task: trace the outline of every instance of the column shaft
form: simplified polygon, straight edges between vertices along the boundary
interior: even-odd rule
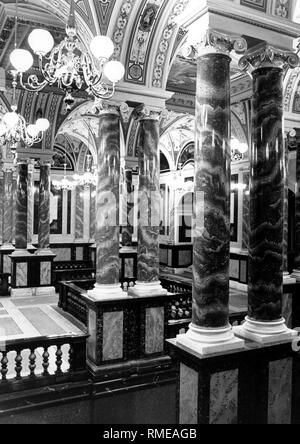
[[[16,201],[16,223],[15,242],[17,250],[27,250],[27,227],[28,205],[28,167],[27,163],[20,162],[18,165],[17,190]]]
[[[251,319],[262,322],[282,319],[283,269],[283,207],[284,185],[284,154],[283,131],[283,72],[281,68],[266,67],[257,69],[253,73],[254,96],[253,101],[253,135],[250,178],[250,253],[249,276],[249,315]]]
[[[28,171],[28,216],[27,241],[28,245],[31,245],[33,241],[33,209],[34,189],[34,180],[33,167],[34,166],[30,165]]]
[[[40,165],[40,177],[39,200],[39,216],[38,239],[38,244],[39,250],[45,250],[49,249],[50,245],[50,191],[51,193],[50,185],[50,181],[51,167],[50,163]]]
[[[124,216],[125,214],[124,220],[125,224],[122,229],[122,243],[123,247],[132,247],[133,234],[134,230],[133,223],[134,225],[133,216],[134,201],[133,197],[132,170],[125,170],[125,181],[126,195],[126,199],[124,199],[125,206],[124,211]]]
[[[104,114],[100,118],[98,157],[98,176],[97,199],[96,235],[97,251],[97,283],[107,285],[119,283],[119,255],[120,239],[119,216],[119,191],[120,169],[120,120],[118,116],[113,114]]]
[[[230,131],[230,57],[224,54],[208,54],[199,58],[196,105],[196,140],[195,163],[195,195],[196,201],[194,225],[194,275],[193,298],[193,325],[208,328],[221,328],[229,325],[229,271],[230,249],[230,188],[231,166]]]
[[[13,241],[13,232],[12,228],[13,224],[13,171],[4,171],[4,185],[3,208],[3,217],[2,221],[3,227],[3,233],[2,237],[3,241],[3,245],[11,245]]]
[[[297,185],[295,209],[295,261],[294,265],[295,271],[294,275],[300,280],[300,146],[298,143],[297,145],[297,149],[296,172],[296,181]]]

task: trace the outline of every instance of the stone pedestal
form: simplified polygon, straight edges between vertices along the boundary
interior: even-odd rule
[[[142,108],[138,113],[140,121],[139,140],[139,203],[138,226],[138,279],[135,287],[129,291],[129,295],[138,296],[163,295],[168,293],[162,287],[159,280],[160,275],[159,258],[159,228],[160,220],[159,216],[160,204],[160,173],[159,150],[159,124],[160,112],[146,108]]]
[[[297,369],[299,365],[299,357],[292,349],[290,342],[283,344],[265,347],[261,347],[254,343],[246,342],[244,350],[230,353],[217,353],[208,357],[204,357],[196,353],[187,353],[181,345],[172,340],[170,344],[170,354],[179,365],[180,382],[178,386],[177,401],[178,423],[184,425],[221,425],[252,424],[287,425],[292,423],[296,412],[296,406],[293,400],[296,394],[297,380]]]
[[[120,119],[119,108],[105,104],[104,107],[99,113],[98,159],[98,175],[96,208],[96,243],[97,247],[96,270],[96,284],[94,289],[88,293],[94,299],[118,298],[125,295],[122,290],[120,282],[120,264],[119,255],[120,233],[119,213],[120,185]]]
[[[284,201],[283,203],[285,177],[284,170],[285,161],[283,133],[283,72],[288,67],[292,68],[298,65],[299,59],[295,54],[281,51],[265,45],[253,53],[248,54],[240,62],[241,68],[252,72],[254,93],[253,97],[252,146],[252,154],[250,164],[251,183],[250,192],[250,250],[249,273],[249,313],[244,325],[235,329],[236,335],[263,343],[271,343],[293,337],[296,333],[288,329],[282,315],[283,279],[283,249]]]

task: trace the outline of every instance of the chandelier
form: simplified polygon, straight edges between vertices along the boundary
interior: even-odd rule
[[[13,104],[11,107],[11,111],[5,114],[0,122],[0,144],[3,146],[8,145],[11,151],[15,152],[19,144],[22,142],[27,146],[31,146],[42,141],[45,132],[49,129],[50,125],[49,121],[42,117],[42,113],[40,109],[37,114],[38,118],[35,124],[27,124],[25,119],[22,115],[17,113],[16,88],[17,84],[14,78],[13,85]]]
[[[75,181],[78,186],[82,186],[86,188],[97,185],[97,178],[96,169],[94,166],[93,170],[91,166],[92,162],[92,156],[88,154],[87,159],[87,163],[86,172],[82,175],[81,176],[77,174],[73,176]]]
[[[36,29],[29,34],[28,43],[35,55],[39,56],[39,69],[43,77],[41,81],[36,74],[29,74],[25,81],[24,73],[33,67],[34,60],[32,55],[28,50],[16,49],[12,52],[10,60],[19,78],[21,86],[26,90],[38,92],[43,90],[47,86],[52,86],[56,85],[65,92],[65,102],[68,110],[75,103],[72,93],[84,89],[97,99],[109,99],[115,94],[115,86],[123,77],[125,73],[124,65],[117,61],[109,60],[114,52],[114,44],[108,36],[97,35],[91,42],[90,47],[91,55],[77,37],[77,30],[75,16],[75,1],[71,0],[70,16],[66,28],[66,38],[56,46],[53,38],[50,32],[44,29]]]
[[[54,180],[53,179],[52,184],[55,190],[60,191],[72,191],[76,189],[76,182],[72,181],[67,178],[67,163],[64,163],[64,176],[62,180]]]
[[[232,139],[231,142],[231,158],[233,162],[242,161],[244,158],[248,150],[248,145],[245,143],[238,142],[240,141],[236,139]]]

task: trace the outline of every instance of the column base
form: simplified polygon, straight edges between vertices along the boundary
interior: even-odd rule
[[[9,256],[14,257],[27,257],[31,256],[31,253],[28,252],[27,249],[15,249],[15,251]]]
[[[300,270],[294,270],[291,276],[292,278],[296,279],[297,282],[300,282]]]
[[[168,291],[162,287],[160,282],[156,282],[148,283],[141,282],[137,282],[135,286],[135,287],[129,289],[128,294],[130,296],[137,297],[158,296],[164,296],[168,294]]]
[[[137,249],[135,247],[131,246],[124,246],[120,249],[120,253],[137,253]]]
[[[258,322],[246,317],[246,322],[242,326],[234,327],[233,330],[235,335],[246,340],[250,340],[258,343],[264,345],[269,345],[286,341],[293,340],[293,338],[298,336],[298,331],[291,330],[287,327],[284,319],[272,322]]]
[[[53,296],[57,294],[55,288],[55,287],[50,286],[48,287],[39,287],[35,289],[33,289],[33,291],[35,290],[35,295],[38,296]]]
[[[50,249],[46,249],[47,248],[43,249],[37,249],[35,253],[36,256],[46,257],[53,256],[55,257],[56,256]]]
[[[291,284],[295,284],[297,283],[297,279],[295,278],[287,272],[286,271],[283,275],[283,283],[284,285]]]
[[[98,301],[110,299],[118,299],[122,298],[127,297],[127,293],[123,292],[122,288],[120,284],[106,285],[104,285],[96,284],[93,290],[88,291],[88,296],[92,298],[96,301]]]
[[[23,298],[31,298],[33,295],[32,288],[18,288],[16,289],[12,288],[11,291],[11,297],[12,299]]]
[[[209,356],[221,353],[242,350],[245,348],[245,344],[244,340],[235,337],[231,326],[223,328],[215,329],[202,328],[191,324],[189,330],[186,334],[177,336],[176,340],[178,345],[182,347],[187,351],[196,353],[202,356]]]

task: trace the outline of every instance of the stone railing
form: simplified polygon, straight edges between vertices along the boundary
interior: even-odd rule
[[[86,379],[87,375],[86,366],[86,347],[87,335],[77,335],[61,337],[23,339],[0,343],[0,394],[9,393],[30,389],[34,389],[51,385],[82,380]]]

